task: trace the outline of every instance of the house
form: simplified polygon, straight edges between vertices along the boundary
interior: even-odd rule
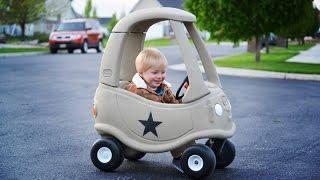
[[[183,0],[139,0],[135,5],[131,11],[132,12],[143,8],[156,7],[161,7],[161,6],[165,7],[169,7],[183,9]],[[165,22],[160,22],[155,24],[150,27],[146,35],[146,40],[154,39],[158,39],[166,37],[169,37],[172,31],[171,27],[168,21],[163,21]]]
[[[46,16],[36,23],[35,22],[33,31],[36,32],[49,34],[61,21],[63,19],[81,18],[82,16],[75,11],[71,5],[72,0],[46,0]]]
[[[72,0],[46,0],[45,4],[46,8],[46,14],[38,21],[34,23],[28,24],[26,25],[25,34],[25,35],[30,36],[37,32],[40,33],[44,33],[49,34],[57,24],[59,24],[62,19],[79,18],[83,17],[80,14],[76,13],[71,5]],[[0,33],[11,34],[9,35],[16,36],[21,35],[21,30],[20,26],[19,26],[15,24],[11,25],[4,25],[0,26]]]

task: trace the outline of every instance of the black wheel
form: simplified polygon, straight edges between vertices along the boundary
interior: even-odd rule
[[[72,49],[67,49],[68,53],[71,54],[75,51]]]
[[[230,141],[226,139],[215,139],[211,140],[209,139],[206,143],[206,145],[210,147],[214,153],[216,157],[217,164],[216,167],[217,168],[221,169],[226,167],[232,163],[235,157],[236,152],[234,144]]]
[[[124,157],[130,161],[136,161],[142,158],[146,155],[146,153],[137,151],[132,149],[128,147],[126,147],[124,151]]]
[[[96,48],[96,49],[98,53],[102,52],[103,48],[102,40],[100,40],[97,47]]]
[[[181,167],[182,169],[189,177],[198,179],[206,176],[213,172],[215,168],[216,162],[215,156],[211,149],[208,147],[202,144],[195,144],[197,145],[193,145],[185,150],[181,158]]]
[[[93,163],[98,169],[109,172],[114,170],[119,167],[122,163],[124,159],[124,156],[122,147],[120,142],[113,138],[105,138],[107,139],[102,139],[95,142],[91,150],[91,159]]]
[[[86,40],[85,40],[81,48],[81,52],[83,53],[87,53],[88,51],[88,44]]]
[[[52,54],[56,54],[58,50],[59,49],[51,48],[50,49],[50,53]]]

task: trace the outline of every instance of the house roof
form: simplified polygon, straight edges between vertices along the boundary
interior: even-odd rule
[[[158,7],[162,5],[164,7],[170,7],[174,8],[183,9],[183,0],[139,0],[134,6],[130,12],[132,12],[138,9],[143,8],[154,7]]]
[[[105,26],[106,25],[110,22],[111,18],[112,17],[105,17],[101,18],[98,18],[99,23],[100,21],[101,26]]]
[[[83,18],[83,16],[75,11],[73,7],[71,5],[71,10],[75,17],[78,18]]]
[[[183,6],[183,0],[158,0],[161,4],[162,6],[167,7],[171,7],[180,9],[184,9]]]

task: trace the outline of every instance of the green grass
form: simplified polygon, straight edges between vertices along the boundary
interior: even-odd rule
[[[306,50],[315,45],[313,44],[306,44],[304,45],[289,45],[288,49],[284,48],[274,47],[270,49],[270,54],[261,53],[261,62],[255,62],[255,54],[251,53],[246,53],[234,56],[224,58],[217,60],[214,62],[217,66],[222,67],[242,68],[247,69],[263,70],[270,71],[280,72],[295,73],[318,74],[320,74],[320,64],[312,64],[296,63],[284,62],[288,59],[296,55],[301,51]]]
[[[172,44],[170,39],[166,38],[163,38],[159,39],[149,40],[145,41],[144,46],[147,47],[154,47],[163,46],[167,46]]]
[[[48,52],[48,48],[0,48],[0,54],[3,53],[14,53],[29,52]]]

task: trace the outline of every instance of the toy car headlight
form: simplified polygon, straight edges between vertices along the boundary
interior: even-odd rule
[[[218,116],[222,116],[223,114],[223,108],[220,104],[216,104],[215,107],[215,112]]]

